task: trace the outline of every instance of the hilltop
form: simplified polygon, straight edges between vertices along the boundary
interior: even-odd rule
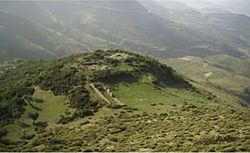
[[[249,151],[249,116],[250,112],[249,108],[243,106],[238,98],[192,81],[174,71],[172,68],[160,63],[154,59],[129,52],[120,50],[97,51],[75,55],[50,61],[44,60],[7,62],[2,63],[0,77],[0,88],[1,142],[0,147],[2,151]]]

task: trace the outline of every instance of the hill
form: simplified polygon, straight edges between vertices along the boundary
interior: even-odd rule
[[[249,151],[249,108],[243,106],[239,99],[226,93],[192,81],[181,76],[170,68],[151,58],[120,50],[112,50],[106,51],[98,50],[93,52],[75,55],[51,61],[46,60],[6,62],[1,63],[0,83],[1,87],[0,91],[1,127],[1,143],[0,147],[2,151],[167,151]]]
[[[189,57],[176,58],[164,60],[162,62],[172,67],[177,71],[182,74],[196,81],[204,83],[208,85],[216,88],[221,89],[239,97],[243,98],[247,102],[249,103],[249,95],[248,90],[250,86],[249,71],[248,67],[249,63],[249,59],[244,59],[246,60],[236,58],[223,54],[221,55],[211,56],[203,59],[198,57],[193,57],[189,56]]]

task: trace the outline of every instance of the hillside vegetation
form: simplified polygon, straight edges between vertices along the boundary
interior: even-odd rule
[[[188,57],[168,59],[166,60],[162,60],[162,62],[172,67],[177,71],[190,78],[193,80],[204,83],[210,86],[218,89],[223,90],[239,97],[249,103],[249,93],[250,81],[248,65],[249,65],[249,59],[244,59],[246,60],[235,58],[224,54],[222,55],[210,56],[204,59],[197,57],[188,56]]]
[[[99,50],[88,53],[75,55],[51,61],[40,60],[36,61],[4,62],[1,67],[0,82],[1,87],[0,91],[1,127],[1,151],[249,151],[250,110],[242,105],[239,99],[228,94],[188,80],[179,75],[169,67],[151,58],[120,50],[112,50],[106,51]]]

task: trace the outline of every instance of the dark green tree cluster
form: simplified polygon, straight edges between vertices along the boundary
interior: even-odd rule
[[[88,90],[86,90],[85,86],[87,81],[85,73],[83,71],[79,71],[77,68],[69,66],[66,64],[73,63],[74,63],[74,56],[71,57],[63,59],[58,60],[51,68],[44,71],[39,77],[38,81],[36,82],[42,89],[47,90],[51,90],[56,95],[65,95],[69,97],[69,107],[73,108],[76,110],[74,114],[68,119],[69,121],[73,119],[78,117],[82,117],[90,115],[96,110],[96,102],[91,101],[90,98]],[[95,55],[93,56],[99,56],[97,55],[99,54]]]
[[[97,106],[96,108],[97,104],[98,103],[91,101],[89,94],[89,93],[84,87],[80,86],[79,86],[70,91],[69,97],[70,101],[70,103],[71,107],[76,108],[78,108],[77,109],[74,115],[76,117],[82,117],[92,115],[95,110],[96,112]]]
[[[25,110],[23,106],[28,105],[25,101],[25,97],[28,96],[32,96],[34,92],[33,83],[40,71],[43,64],[43,62],[35,62],[31,61],[29,62],[25,62],[19,65],[18,65],[16,69],[12,69],[0,75],[0,87],[1,85],[0,92],[0,125],[3,126],[12,122],[17,119],[22,115]]]
[[[3,140],[1,139],[6,136],[7,136],[8,132],[6,128],[0,128],[0,144]]]
[[[68,91],[73,87],[78,85],[78,83],[84,83],[85,79],[85,77],[84,76],[80,76],[77,74],[77,70],[74,68],[72,68],[68,70],[61,70],[59,67],[44,73],[39,79],[39,85],[40,85],[42,89],[48,90],[52,90],[55,95],[69,94],[68,93]]]
[[[77,112],[80,116],[84,116],[83,114],[90,114],[90,110],[93,110],[93,108],[87,108],[92,105],[87,95],[89,94],[87,90],[81,90],[80,94],[85,96],[78,97],[73,98],[77,94],[70,91],[76,87],[79,86],[84,89],[86,82],[86,77],[83,72],[79,72],[76,68],[64,65],[69,64],[73,64],[75,56],[69,57],[53,61],[28,61],[21,64],[15,69],[10,70],[0,75],[0,122],[1,126],[3,126],[13,122],[21,116],[25,110],[23,107],[33,101],[32,97],[34,93],[34,87],[39,86],[45,90],[51,90],[56,95],[65,95],[71,97],[72,103],[70,106],[76,108]]]

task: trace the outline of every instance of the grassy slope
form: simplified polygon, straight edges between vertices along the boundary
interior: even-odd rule
[[[244,75],[245,76],[250,77],[250,68],[249,70],[250,60],[248,59],[240,59],[230,56],[223,54],[221,55],[211,56],[204,59],[206,60],[211,64],[212,64],[218,67],[221,67],[230,71],[236,74]]]
[[[66,98],[63,96],[54,96],[50,91],[46,91],[42,90],[38,87],[35,87],[36,90],[33,96],[34,99],[38,99],[43,102],[37,102],[33,101],[30,103],[32,103],[34,107],[31,107],[29,104],[26,108],[26,110],[21,118],[17,120],[14,124],[11,124],[5,127],[8,131],[8,135],[4,138],[12,142],[16,142],[20,141],[24,133],[24,131],[28,134],[30,135],[36,132],[34,131],[37,126],[32,124],[32,119],[28,117],[28,113],[31,112],[38,112],[39,114],[39,118],[38,116],[37,122],[47,122],[49,128],[54,127],[59,118],[59,115],[63,114],[66,110]]]
[[[54,96],[52,92],[50,91],[44,91],[37,87],[36,90],[36,91],[33,96],[36,99],[41,99],[45,101],[42,103],[37,102],[34,106],[41,108],[43,110],[39,116],[38,120],[37,121],[52,123],[55,123],[58,119],[59,115],[63,114],[66,110],[67,109],[66,102],[66,97],[64,96]]]
[[[98,101],[98,96],[88,88],[88,83],[102,82],[105,86],[111,90],[114,96],[127,105],[121,108],[111,108],[105,105],[99,109],[94,115],[83,118],[75,118],[75,120],[66,124],[55,124],[60,114],[66,111],[65,104],[66,100],[66,96],[54,96],[51,92],[42,90],[37,87],[33,96],[34,99],[42,99],[46,102],[42,103],[31,102],[36,106],[42,109],[39,116],[38,121],[47,121],[49,126],[44,129],[32,125],[32,120],[25,117],[28,111],[37,111],[28,105],[23,117],[19,119],[19,123],[23,120],[27,127],[22,129],[16,120],[13,125],[8,125],[12,131],[7,137],[9,140],[18,142],[24,145],[1,145],[1,150],[8,151],[249,151],[250,109],[242,106],[239,99],[225,92],[200,84],[193,82],[189,82],[196,88],[185,88],[187,87],[179,76],[168,68],[149,58],[145,58],[131,53],[126,53],[122,51],[112,51],[106,52],[98,51],[96,52],[74,56],[56,61],[64,63],[64,66],[60,67],[60,71],[65,71],[62,75],[70,75],[68,66],[72,66],[80,70],[75,77],[84,72],[87,76],[87,82],[85,86],[88,91],[92,101],[94,100]],[[96,70],[105,69],[104,65],[112,70],[109,74],[103,70],[98,74]],[[94,61],[98,58],[98,63],[91,65],[86,65],[86,62]],[[161,80],[172,81],[177,83],[162,84]],[[48,72],[54,76],[56,75],[53,69]],[[26,130],[26,137],[20,138],[16,136],[23,136]],[[78,80],[71,75],[72,81]],[[77,86],[69,90],[74,91]],[[129,73],[136,76],[125,75]],[[56,91],[60,93],[60,87]],[[159,76],[158,81],[154,80]],[[106,98],[110,99],[106,93]],[[165,72],[160,72],[164,69]],[[98,77],[95,79],[91,77]]]
[[[205,59],[203,59],[196,57],[187,57],[175,59],[169,59],[163,62],[177,70],[177,71],[194,80],[205,83],[217,88],[222,89],[231,93],[233,93],[237,95],[240,95],[244,90],[250,86],[250,80],[247,73],[248,73],[247,67],[246,65],[247,61],[241,61],[232,57],[226,56],[228,58],[223,58],[223,56],[212,56],[214,57],[209,57]],[[228,59],[233,59],[233,62],[232,60]]]
[[[119,84],[118,87],[117,91],[114,92],[114,96],[119,97],[119,99],[130,107],[134,107],[146,112],[155,113],[164,113],[171,110],[176,109],[176,107],[171,105],[178,105],[178,103],[182,103],[184,100],[185,102],[184,98],[179,98],[179,94],[176,96],[170,96],[172,95],[170,94],[175,95],[175,91],[179,91],[179,93],[185,93],[185,90],[179,89],[170,88],[162,91],[160,90],[156,90],[151,83],[134,83],[132,84]],[[152,105],[156,105],[153,108]],[[168,107],[165,106],[168,105]]]
[[[244,108],[238,103],[236,98],[227,94],[216,91],[207,87],[206,89],[218,95],[216,98],[206,92],[199,94],[195,92],[178,90],[173,88],[167,88],[155,89],[151,83],[140,82],[131,84],[116,84],[114,94],[118,98],[129,106],[119,109],[111,109],[104,107],[99,110],[94,116],[77,120],[63,126],[58,125],[55,129],[48,130],[47,132],[39,135],[30,143],[19,149],[29,151],[122,151],[245,151],[249,150],[249,136],[248,131],[250,127],[249,122],[249,109]],[[204,88],[204,86],[199,84],[194,83],[193,85],[199,88]],[[151,105],[153,101],[156,105]],[[115,86],[112,83],[111,88]]]

